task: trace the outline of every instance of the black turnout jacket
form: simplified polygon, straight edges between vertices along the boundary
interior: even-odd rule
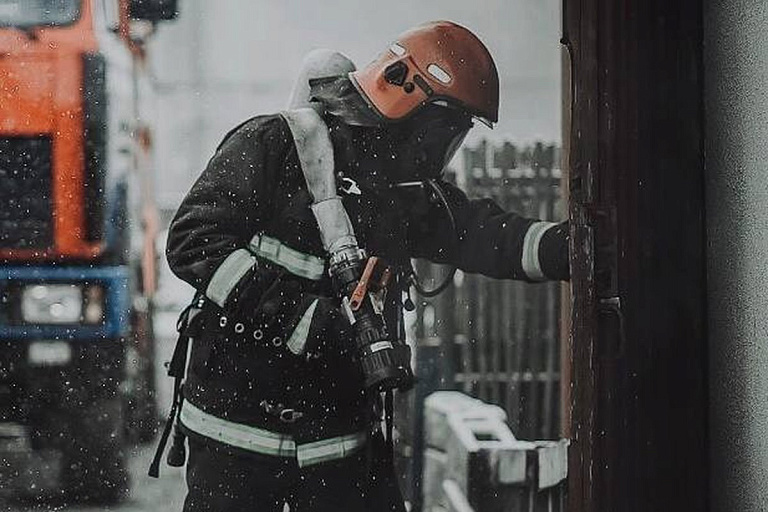
[[[192,347],[184,394],[186,404],[215,419],[288,436],[300,445],[366,430],[370,421],[360,375],[351,350],[347,320],[341,315],[324,265],[325,255],[291,132],[280,114],[252,118],[229,133],[181,204],[168,232],[167,257],[172,271],[207,297],[201,312],[191,320]],[[568,278],[567,226],[527,219],[503,210],[489,199],[469,200],[458,187],[437,179],[455,220],[454,228],[443,205],[407,189],[392,189],[387,186],[401,161],[399,149],[379,135],[371,137],[332,118],[328,118],[341,197],[362,247],[403,269],[412,256],[455,265],[463,271],[504,279],[536,280]],[[404,280],[388,293],[388,317],[398,322]],[[215,440],[215,433],[189,427],[189,434]],[[300,413],[288,422],[278,414],[285,409]],[[402,328],[388,328],[402,336]]]

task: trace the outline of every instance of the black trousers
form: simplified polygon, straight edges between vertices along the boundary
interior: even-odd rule
[[[190,451],[187,467],[188,494],[185,501],[184,512],[229,512],[249,510],[264,512],[283,512],[285,503],[289,505],[291,512],[366,512],[370,510],[404,510],[399,492],[387,498],[397,503],[396,508],[379,509],[382,504],[381,497],[373,497],[378,503],[372,504],[371,488],[368,484],[370,462],[365,448],[352,456],[299,469],[295,459],[238,453],[212,443],[205,443],[189,438]]]

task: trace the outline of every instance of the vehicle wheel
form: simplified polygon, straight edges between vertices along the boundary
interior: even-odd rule
[[[127,496],[130,486],[129,474],[127,469],[123,430],[123,410],[120,396],[95,400],[92,404],[86,405],[75,420],[71,444],[65,451],[65,462],[62,477],[66,493],[79,501],[102,503],[114,503]]]

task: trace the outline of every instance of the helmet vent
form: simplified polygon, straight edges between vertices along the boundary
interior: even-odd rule
[[[447,85],[451,80],[451,75],[437,64],[430,64],[427,68],[427,72],[440,82]]]
[[[401,57],[406,54],[406,50],[403,46],[398,43],[393,43],[390,47],[390,51],[391,51],[396,55],[400,57]]]
[[[397,61],[388,66],[384,71],[384,77],[387,82],[394,85],[401,86],[404,84],[408,74],[408,66],[402,61]]]

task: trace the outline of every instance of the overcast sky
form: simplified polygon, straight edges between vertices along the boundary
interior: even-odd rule
[[[501,91],[500,123],[493,132],[481,127],[475,129],[471,141],[481,136],[523,142],[534,140],[559,141],[560,137],[560,27],[559,0],[257,0],[180,0],[180,17],[176,22],[161,26],[153,44],[151,65],[161,100],[159,106],[159,167],[166,170],[160,184],[170,200],[186,189],[191,178],[199,172],[220,138],[232,125],[255,114],[276,112],[284,107],[296,73],[305,54],[313,48],[331,48],[346,54],[359,66],[364,66],[403,31],[422,22],[437,19],[448,19],[467,26],[483,40],[495,58],[500,75]]]

